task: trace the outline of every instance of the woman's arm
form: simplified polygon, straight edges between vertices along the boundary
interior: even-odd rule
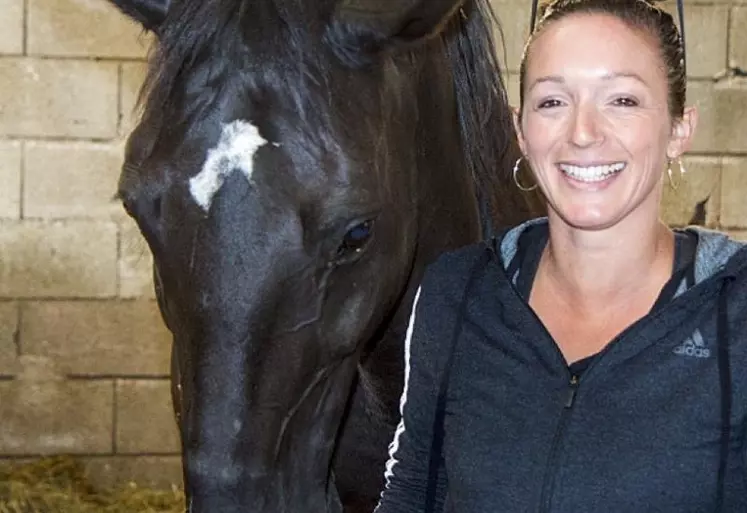
[[[436,404],[440,381],[439,358],[441,343],[436,337],[442,338],[443,334],[434,333],[435,326],[441,323],[432,317],[440,313],[433,309],[434,305],[426,289],[422,285],[416,293],[405,342],[405,382],[400,404],[401,419],[389,450],[390,459],[387,463],[385,472],[386,484],[375,513],[423,513],[426,500]],[[435,512],[442,511],[446,485],[446,480],[442,457],[438,454],[439,466],[436,491]]]

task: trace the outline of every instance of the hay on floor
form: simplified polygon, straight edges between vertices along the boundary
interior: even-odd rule
[[[184,513],[184,498],[182,492],[175,488],[170,491],[144,489],[133,484],[115,489],[104,490],[94,487],[86,478],[83,465],[72,458],[62,456],[42,459],[26,464],[0,464],[0,513]]]

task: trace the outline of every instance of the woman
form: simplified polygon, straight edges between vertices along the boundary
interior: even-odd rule
[[[642,0],[559,0],[547,8],[526,47],[521,69],[521,105],[514,117],[522,151],[547,202],[549,216],[515,228],[490,243],[445,254],[428,269],[417,295],[407,339],[406,387],[402,399],[402,420],[391,446],[386,486],[376,513],[450,511],[462,513],[510,512],[747,512],[746,430],[747,362],[747,248],[723,235],[701,229],[671,230],[660,221],[660,197],[664,184],[675,179],[677,163],[690,144],[697,121],[696,109],[685,107],[684,51],[672,17]],[[517,186],[528,188],[530,178],[515,175]]]

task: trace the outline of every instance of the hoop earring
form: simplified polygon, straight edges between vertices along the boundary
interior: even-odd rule
[[[519,167],[523,157],[519,157],[516,162],[513,168],[513,179],[517,187],[521,190],[525,192],[530,192],[537,188],[536,182],[533,186],[527,188],[521,185],[518,179],[518,175]]]
[[[679,179],[675,181],[674,176],[672,169],[672,160],[669,158],[668,163],[667,173],[670,186],[673,191],[677,190],[682,180],[682,176],[686,171],[684,166],[680,157],[678,157],[677,162],[679,169]]]

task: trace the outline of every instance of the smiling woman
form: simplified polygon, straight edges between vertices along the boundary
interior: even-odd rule
[[[513,115],[521,150],[548,205],[548,216],[505,231],[490,244],[480,244],[445,254],[428,269],[418,293],[407,344],[409,364],[400,425],[393,441],[385,491],[376,513],[447,511],[465,513],[500,510],[504,512],[695,511],[739,512],[747,510],[744,429],[747,407],[747,373],[735,363],[747,358],[747,247],[722,234],[698,228],[673,230],[661,221],[660,202],[668,164],[680,159],[691,143],[698,119],[696,109],[685,106],[684,48],[672,17],[645,0],[558,0],[547,6],[526,46],[521,68],[521,104]]]
[[[645,218],[657,219],[662,185],[662,171],[670,161],[679,159],[691,140],[697,117],[694,108],[672,110],[665,66],[656,40],[644,31],[631,28],[623,21],[613,16],[578,14],[559,23],[550,24],[534,38],[523,76],[525,93],[518,123],[522,148],[551,207],[553,216],[561,216],[565,223],[576,227],[605,228],[627,221],[626,226],[637,225]]]

